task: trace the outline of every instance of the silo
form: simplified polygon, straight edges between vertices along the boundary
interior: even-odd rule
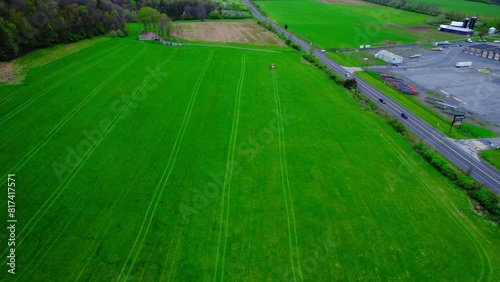
[[[477,17],[472,17],[469,23],[469,29],[473,29],[477,20]]]
[[[462,29],[463,28],[467,28],[469,22],[469,18],[465,18],[463,21]]]

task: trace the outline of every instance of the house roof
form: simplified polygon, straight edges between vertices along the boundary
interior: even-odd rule
[[[463,22],[456,21],[452,21],[450,24],[450,26],[458,27],[462,27],[463,26]]]
[[[459,27],[448,25],[440,25],[439,30],[451,30],[456,31],[463,34],[472,34],[473,32],[473,30],[472,29]]]
[[[483,50],[488,51],[492,51],[496,53],[500,53],[500,47],[494,46],[496,45],[484,44],[475,44],[467,47]]]
[[[465,28],[459,27],[448,25],[440,25],[440,28],[444,28],[446,29],[459,31],[466,32],[472,32],[474,31],[468,28]]]
[[[393,58],[404,58],[391,52],[384,50],[382,50],[380,51],[375,55],[382,56]]]
[[[146,33],[141,35],[138,37],[144,38],[142,37],[147,37],[151,36],[155,37],[153,36],[157,36],[157,34],[153,32],[148,32]]]

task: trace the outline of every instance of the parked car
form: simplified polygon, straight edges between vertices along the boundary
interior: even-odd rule
[[[401,117],[405,119],[408,119],[408,117],[405,113],[401,113]]]
[[[380,98],[379,100],[382,104],[386,104],[386,101],[384,99]]]

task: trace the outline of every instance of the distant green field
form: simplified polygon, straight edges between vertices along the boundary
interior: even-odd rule
[[[331,82],[322,72],[303,62],[297,52],[269,52],[217,47],[170,46],[128,39],[113,38],[30,71],[22,85],[0,86],[1,157],[0,162],[4,191],[0,204],[3,238],[7,238],[7,174],[14,174],[16,197],[16,276],[7,273],[8,243],[3,239],[0,281],[220,281],[341,281],[362,279],[369,281],[442,281],[447,280],[500,281],[500,230],[472,211],[467,197],[414,152],[406,142],[375,115],[360,109],[345,91]],[[276,66],[275,72],[268,69],[271,62]]]
[[[483,3],[476,2],[463,0],[409,0],[408,3],[417,3],[436,4],[444,11],[459,11],[464,13],[470,16],[484,15],[489,16],[500,16],[500,6],[496,5],[491,5]]]
[[[500,150],[498,149],[493,149],[491,150],[487,150],[481,151],[479,155],[480,155],[482,159],[483,159],[495,167],[500,170]]]
[[[429,31],[413,30],[412,27],[426,27],[425,20],[433,17],[425,15],[394,9],[383,6],[339,5],[332,5],[312,0],[304,1],[255,1],[266,13],[283,27],[286,23],[290,30],[311,41],[327,49],[357,48],[361,45],[384,45],[420,42],[457,38],[457,35],[439,32],[433,28]]]

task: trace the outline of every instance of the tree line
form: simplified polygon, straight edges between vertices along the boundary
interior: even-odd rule
[[[364,1],[387,6],[392,7],[398,9],[406,10],[414,12],[426,14],[435,16],[439,15],[442,11],[436,3],[431,4],[421,3],[422,2],[416,3],[408,3],[407,0],[364,0]]]
[[[105,0],[81,0],[77,1],[65,0],[8,0],[0,2],[0,61],[6,61],[36,49],[48,47],[55,44],[72,42],[102,34],[111,31],[118,31],[121,35],[125,30],[124,9],[111,1]]]
[[[478,2],[482,3],[491,4],[500,5],[500,0],[467,0],[465,1]]]
[[[249,17],[248,11],[243,8],[240,4],[222,4],[209,0],[70,0],[0,0],[0,61],[7,61],[36,49],[48,47],[56,44],[72,42],[106,33],[121,36],[126,34],[125,28],[126,22],[143,22],[145,31],[153,30],[168,36],[172,27],[171,20],[187,20],[198,19],[202,21],[208,18],[238,18]],[[247,11],[246,15],[241,12]]]

